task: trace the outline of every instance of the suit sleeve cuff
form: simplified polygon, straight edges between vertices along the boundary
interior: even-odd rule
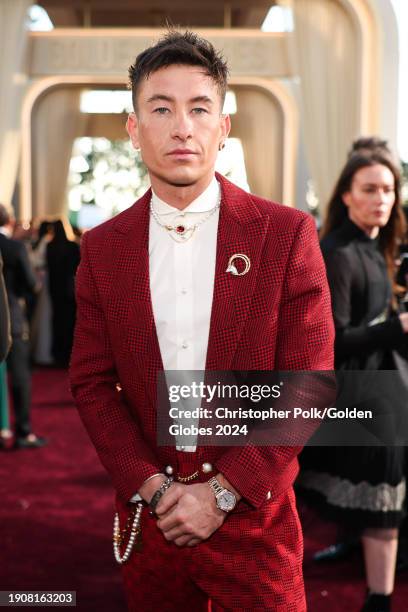
[[[136,503],[140,501],[142,501],[142,497],[140,496],[138,492],[136,493],[135,493],[129,501],[131,503]],[[146,479],[144,481],[141,486],[142,486],[146,483],[153,478],[157,476],[161,476],[165,477],[165,475],[164,474],[160,472],[161,473],[156,473],[150,476]]]

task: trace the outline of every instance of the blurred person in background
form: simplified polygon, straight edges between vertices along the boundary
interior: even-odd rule
[[[79,227],[75,225],[73,225],[72,228],[75,242],[79,245],[81,244],[81,242],[83,234],[83,230]]]
[[[404,312],[408,311],[408,235],[406,231],[399,246],[399,255],[396,261],[398,269],[396,276],[396,282],[401,287],[402,291],[398,298],[400,312]],[[398,167],[399,161],[390,148],[387,140],[374,136],[362,137],[354,141],[348,155],[350,157],[356,153],[362,153],[379,152],[388,155]],[[400,534],[397,561],[397,570],[405,570],[408,566],[408,528],[407,505],[407,497],[405,500],[405,516],[401,527]],[[408,221],[408,207],[403,205],[402,211],[404,212],[406,225]],[[400,351],[405,358],[405,362],[408,362],[407,346],[404,351]],[[408,469],[408,454],[407,457],[405,474],[407,477]],[[405,289],[405,294],[402,293]]]
[[[32,219],[29,223],[18,221],[13,219],[12,233],[10,237],[24,245],[31,263],[33,235],[35,233]],[[28,293],[25,297],[25,309],[26,317],[28,321],[31,334],[32,319],[36,310],[37,300],[37,293]]]
[[[405,222],[400,199],[400,174],[392,156],[383,144],[371,147],[373,143],[357,141],[338,180],[328,206],[326,219],[323,228],[321,245],[326,264],[336,331],[335,355],[337,369],[372,370],[393,369],[397,367],[392,356],[393,350],[407,345],[408,312],[397,315],[394,311],[396,302],[394,295],[396,267],[395,263],[399,245],[405,234]],[[305,454],[302,473],[299,480],[300,486],[314,493],[341,523],[348,534],[354,532],[361,537],[365,562],[368,592],[363,611],[385,612],[391,609],[391,596],[394,584],[399,528],[403,515],[406,488],[404,468],[405,447],[341,447],[326,449],[311,449]]]
[[[7,390],[6,367],[4,361],[9,350],[11,341],[10,330],[10,322],[7,295],[2,272],[3,268],[3,262],[0,252],[0,448],[4,448],[11,436],[9,425],[8,413]]]
[[[4,205],[0,204],[0,251],[3,258],[4,270],[4,277],[8,298],[11,323],[12,346],[8,356],[7,363],[11,378],[11,385],[15,418],[15,449],[43,447],[47,441],[33,433],[31,429],[30,411],[31,407],[31,381],[28,322],[25,310],[25,296],[35,293],[38,289],[35,276],[28,257],[27,251],[23,243],[10,237],[13,229],[13,220],[9,211]]]
[[[40,365],[51,365],[53,362],[52,349],[52,308],[49,290],[49,284],[47,264],[47,248],[48,244],[53,237],[51,222],[43,220],[39,225],[36,237],[32,244],[30,259],[34,268],[41,289],[37,297],[35,310],[31,324],[31,336],[32,358],[34,363]]]
[[[13,221],[12,238],[14,239],[23,242],[28,250],[31,248],[31,242],[32,238],[33,230],[32,222],[25,224],[27,223],[18,222],[15,220]]]
[[[7,296],[3,275],[3,260],[0,252],[0,364],[6,358],[10,345],[11,338],[10,335],[10,323]]]
[[[72,348],[76,313],[75,293],[74,284],[75,275],[80,259],[80,250],[78,245],[73,239],[71,228],[67,226],[70,237],[68,237],[64,224],[60,219],[51,224],[53,235],[46,248],[46,258],[48,271],[49,289],[52,307],[52,355],[57,366],[64,367],[68,366]]]

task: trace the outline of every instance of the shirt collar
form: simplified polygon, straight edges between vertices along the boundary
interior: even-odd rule
[[[218,203],[220,191],[220,186],[214,176],[208,187],[182,211],[181,211],[175,207],[168,204],[162,200],[152,191],[152,205],[156,213],[160,215],[180,214],[180,212],[187,213],[198,213],[207,212],[213,209],[216,205]]]
[[[346,232],[351,238],[356,239],[360,241],[375,245],[379,242],[379,235],[375,238],[370,237],[358,226],[348,217],[344,220],[343,226]]]
[[[7,237],[11,237],[11,230],[8,228],[4,226],[0,227],[0,233]]]

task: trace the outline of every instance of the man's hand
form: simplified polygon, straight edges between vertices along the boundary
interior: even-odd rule
[[[160,500],[156,509],[156,513],[159,518],[157,525],[161,529],[166,540],[172,541],[178,546],[192,546],[210,537],[224,522],[226,513],[217,508],[214,494],[207,483],[188,485],[173,483]]]

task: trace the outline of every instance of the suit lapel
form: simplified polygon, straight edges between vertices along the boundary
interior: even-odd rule
[[[228,370],[231,365],[237,345],[241,335],[255,289],[260,261],[268,224],[268,218],[260,214],[250,195],[238,189],[219,175],[217,175],[222,191],[222,197],[218,230],[214,290],[206,364],[206,370]],[[229,260],[234,254],[245,254],[249,258],[251,265],[250,270],[243,276],[236,276],[226,272]]]
[[[161,356],[154,319],[150,289],[149,272],[149,219],[150,215],[149,206],[151,194],[150,189],[139,201],[135,203],[129,213],[129,217],[120,216],[114,229],[122,235],[116,246],[114,257],[117,263],[115,283],[116,287],[120,287],[120,296],[123,302],[127,304],[126,310],[129,323],[128,338],[130,345],[135,348],[131,352],[136,365],[146,372],[146,381],[151,378],[155,386],[156,372],[163,369]]]

